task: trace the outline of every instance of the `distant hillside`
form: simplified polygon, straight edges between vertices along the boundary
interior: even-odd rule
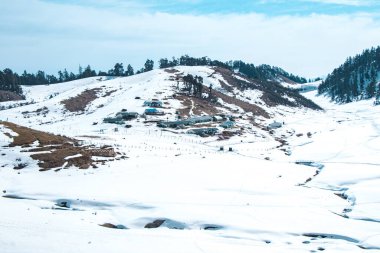
[[[27,126],[48,126],[51,131],[57,131],[56,127],[64,122],[71,122],[75,127],[76,134],[80,134],[78,129],[99,131],[106,126],[102,123],[105,118],[114,117],[119,112],[127,111],[137,113],[142,118],[133,125],[144,126],[148,124],[155,128],[157,122],[166,121],[173,121],[190,117],[224,115],[261,128],[274,119],[283,119],[300,111],[304,112],[308,108],[316,110],[322,109],[310,100],[305,98],[293,89],[289,89],[274,81],[264,81],[254,78],[250,78],[233,70],[221,67],[199,66],[177,66],[163,69],[156,69],[132,76],[115,78],[101,77],[94,77],[58,84],[26,86],[22,86],[26,97],[26,101],[9,103],[7,107],[0,111],[0,118],[10,118],[17,119],[20,124]],[[157,114],[151,113],[144,104],[146,102],[158,100],[163,104],[157,109]],[[180,127],[177,131],[184,131]]]
[[[360,54],[354,57],[350,57],[339,67],[335,69],[331,74],[327,76],[326,80],[322,82],[318,89],[319,94],[326,94],[333,100],[339,103],[348,103],[353,101],[372,98],[376,97],[377,102],[380,98],[380,47],[365,50]]]
[[[243,68],[239,65],[238,71],[243,74],[247,75],[249,77],[259,79],[263,81],[268,81],[268,80],[276,82],[294,83],[298,83],[300,84],[308,82],[305,78],[289,73],[282,69],[278,67],[277,67],[264,64],[256,67],[252,65],[250,68],[252,69],[247,71],[247,67],[245,65]]]
[[[114,77],[131,76],[150,71],[154,69],[154,64],[153,60],[147,59],[143,67],[135,72],[133,67],[129,63],[125,70],[122,63],[116,63],[114,67],[107,71],[102,71],[96,72],[89,65],[84,69],[79,65],[79,73],[75,74],[64,69],[64,71],[58,71],[58,76],[46,74],[44,71],[39,70],[35,74],[24,71],[21,75],[8,68],[0,72],[0,91],[8,91],[22,96],[23,92],[21,86],[43,85],[67,82],[95,76],[109,76]],[[291,86],[295,84],[307,83],[306,79],[287,72],[281,68],[268,65],[261,65],[255,66],[254,64],[241,61],[234,61],[222,62],[217,60],[213,60],[207,57],[196,58],[185,55],[178,58],[172,57],[172,61],[165,58],[158,61],[159,68],[162,69],[182,66],[186,66],[190,67],[199,66],[218,67],[226,69],[232,72],[257,81],[264,82],[273,82],[287,86]],[[8,96],[7,100],[12,98],[14,96]]]
[[[307,81],[305,78],[289,73],[282,69],[278,67],[267,65],[266,64],[255,66],[254,64],[241,61],[234,61],[222,62],[217,60],[213,60],[207,57],[196,58],[185,55],[177,59],[173,56],[171,61],[165,58],[159,60],[159,68],[165,68],[179,66],[204,66],[221,67],[227,69],[232,70],[241,74],[249,78],[253,78],[262,81],[271,81],[279,83],[283,82],[288,83],[306,83]]]
[[[240,91],[244,94],[245,91],[250,91],[254,90],[262,93],[261,98],[265,104],[269,107],[281,105],[291,107],[304,107],[316,110],[320,110],[323,109],[313,102],[300,95],[298,91],[287,88],[279,84],[279,82],[289,82],[286,77],[280,74],[281,72],[267,65],[266,69],[270,68],[274,72],[264,72],[272,75],[267,78],[244,78],[244,75],[232,71],[224,68],[215,68],[215,73],[220,74],[227,83],[227,85],[220,81],[222,86],[225,90],[236,94],[236,91]]]

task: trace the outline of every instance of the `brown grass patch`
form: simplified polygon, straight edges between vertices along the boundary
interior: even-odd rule
[[[38,164],[42,171],[61,167],[65,165],[65,168],[72,166],[82,169],[86,169],[94,165],[95,162],[92,158],[92,156],[107,157],[115,157],[116,153],[112,147],[106,146],[99,148],[92,146],[78,146],[78,141],[75,139],[56,135],[36,130],[21,126],[8,122],[0,122],[0,123],[18,134],[18,136],[13,136],[13,142],[8,146],[12,147],[17,146],[28,147],[36,141],[38,141],[39,147],[22,150],[25,152],[45,152],[43,153],[31,154],[31,158],[39,161]],[[67,159],[67,157],[78,155],[79,153],[80,156]]]
[[[252,104],[227,95],[222,93],[215,90],[212,90],[212,95],[221,99],[226,103],[235,105],[241,108],[245,111],[248,112],[252,112],[254,116],[262,116],[266,118],[269,118],[269,114],[264,110],[260,107],[256,105]],[[205,86],[204,89],[207,89]]]
[[[165,69],[164,71],[171,74],[175,73],[180,72],[179,70],[172,68],[168,68],[170,69]]]
[[[99,88],[95,88],[93,89],[85,90],[80,94],[74,97],[61,101],[61,102],[69,112],[77,112],[84,111],[88,104],[95,100],[98,96],[98,92],[102,90]]]
[[[228,85],[224,82],[220,80],[219,81],[219,82],[222,88],[229,92],[233,92],[233,88],[232,87]]]
[[[176,99],[180,100],[181,102],[184,107],[178,110],[180,115],[183,116],[190,116],[189,114],[193,104],[193,114],[196,115],[203,115],[201,114],[214,115],[220,113],[220,111],[214,107],[216,105],[207,100],[195,97],[183,95],[178,95],[177,94]]]
[[[51,145],[60,145],[71,142],[75,142],[74,139],[58,135],[56,135],[40,131],[17,125],[13,123],[1,121],[0,123],[10,129],[14,132],[18,134],[18,136],[10,136],[13,138],[13,142],[9,145],[12,147],[17,146],[29,146],[38,140],[40,146]]]
[[[111,95],[113,93],[117,91],[118,90],[110,90],[112,91],[108,91],[101,97],[106,97]]]

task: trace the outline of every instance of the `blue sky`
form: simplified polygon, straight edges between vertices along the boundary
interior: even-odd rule
[[[85,66],[89,64],[96,70],[108,70],[117,62],[133,65],[136,69],[142,67],[147,57],[156,61],[160,58],[187,54],[198,57],[205,56],[224,61],[239,59],[256,64],[268,64],[281,67],[290,72],[308,77],[325,76],[348,57],[360,53],[363,49],[380,45],[380,0],[260,0],[254,1],[232,0],[147,0],[143,1],[127,0],[0,0],[1,13],[0,18],[0,69],[9,67],[18,72],[25,70],[32,72],[42,69],[49,73],[56,73],[61,69],[65,68],[76,73],[79,65]]]
[[[336,15],[337,14],[349,14],[361,12],[377,14],[380,10],[380,1],[376,0],[250,0],[165,0],[147,0],[143,1],[123,0],[98,1],[92,0],[46,0],[44,1],[65,4],[71,4],[85,6],[91,6],[97,8],[113,8],[118,9],[124,6],[124,10],[131,6],[138,6],[142,9],[153,12],[157,11],[159,12],[189,14],[201,15],[215,13],[223,14],[232,13],[248,13],[253,12],[265,14],[270,16],[283,15],[309,15],[313,13],[328,14]]]

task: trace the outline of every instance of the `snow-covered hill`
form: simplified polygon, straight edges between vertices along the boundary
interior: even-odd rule
[[[166,120],[175,120],[181,108],[183,116],[225,114],[245,118],[242,124],[254,122],[262,126],[266,126],[270,122],[282,115],[300,110],[308,110],[307,106],[317,110],[319,107],[298,94],[273,83],[268,84],[258,83],[224,69],[208,67],[178,67],[174,69],[156,70],[130,77],[109,79],[105,77],[97,77],[84,79],[61,84],[30,86],[23,87],[27,101],[4,103],[4,107],[12,106],[16,108],[0,111],[0,118],[19,124],[59,134],[72,135],[86,134],[110,128],[110,125],[99,124],[94,126],[93,122],[102,122],[105,117],[113,116],[124,109],[142,114],[146,108],[142,106],[145,100],[157,99],[164,102],[165,117],[160,117]],[[207,87],[212,87],[212,93],[217,100],[217,103],[211,103],[206,99],[200,100],[193,97],[179,96],[183,87],[182,77],[188,74],[201,76],[205,87],[204,92],[204,97],[208,96]],[[81,95],[85,96],[90,92],[96,93],[95,98],[89,100],[83,111],[68,111],[63,102],[68,101],[68,104],[79,103],[81,99],[71,99]]]
[[[304,94],[326,110],[314,110],[307,107],[313,103],[273,84],[271,94],[265,86],[242,76],[207,67],[179,67],[169,70],[156,70],[131,77],[108,79],[100,77],[47,86],[27,87],[27,101],[1,103],[15,108],[0,111],[0,119],[54,134],[66,135],[71,138],[49,135],[45,138],[56,138],[63,141],[79,140],[80,147],[68,147],[79,152],[63,158],[67,161],[83,158],[87,153],[81,147],[101,152],[100,147],[112,147],[116,156],[92,156],[97,165],[86,170],[72,166],[67,169],[56,168],[40,173],[37,160],[32,159],[32,154],[50,154],[64,148],[35,141],[31,136],[38,136],[43,133],[0,123],[0,232],[1,252],[277,252],[361,252],[365,249],[380,250],[380,207],[379,203],[380,163],[378,155],[380,140],[380,109],[365,101],[343,106],[329,103],[326,98],[317,96],[315,90]],[[184,116],[224,114],[234,116],[236,125],[230,129],[224,130],[218,125],[222,122],[210,122],[174,129],[157,127],[156,120],[173,121],[179,114]],[[184,95],[177,88],[177,81],[187,74],[202,76],[206,88],[212,84],[212,91],[217,101],[216,105]],[[124,109],[142,114],[144,100],[162,100],[164,116],[148,116],[125,122],[130,126],[102,123],[105,117],[113,116]],[[187,130],[198,127],[216,127],[219,131],[218,135],[205,137],[187,134]],[[22,146],[13,143],[26,132],[34,143]],[[274,120],[285,124],[275,129],[265,129]],[[83,110],[67,110],[84,106]]]

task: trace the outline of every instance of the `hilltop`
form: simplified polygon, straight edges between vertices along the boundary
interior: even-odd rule
[[[50,129],[56,133],[55,126],[63,122],[76,126],[76,131],[102,128],[98,125],[93,125],[94,122],[102,122],[104,118],[112,116],[124,109],[125,110],[143,115],[146,108],[142,106],[145,100],[157,99],[165,103],[162,110],[165,114],[160,120],[174,120],[179,116],[183,117],[220,114],[229,115],[239,118],[244,117],[248,123],[254,123],[265,127],[269,119],[274,119],[288,110],[296,111],[303,108],[320,109],[317,105],[293,90],[285,88],[274,82],[264,82],[249,78],[220,67],[208,67],[200,66],[192,67],[185,66],[155,70],[128,77],[115,78],[109,77],[94,77],[73,81],[63,84],[40,85],[34,86],[23,86],[26,101],[19,102],[8,102],[4,107],[15,107],[0,113],[4,119],[11,119],[17,123],[31,127]],[[189,74],[203,78],[203,88],[204,86],[202,97],[192,95],[184,89],[183,77]],[[211,97],[208,95],[211,87]]]

